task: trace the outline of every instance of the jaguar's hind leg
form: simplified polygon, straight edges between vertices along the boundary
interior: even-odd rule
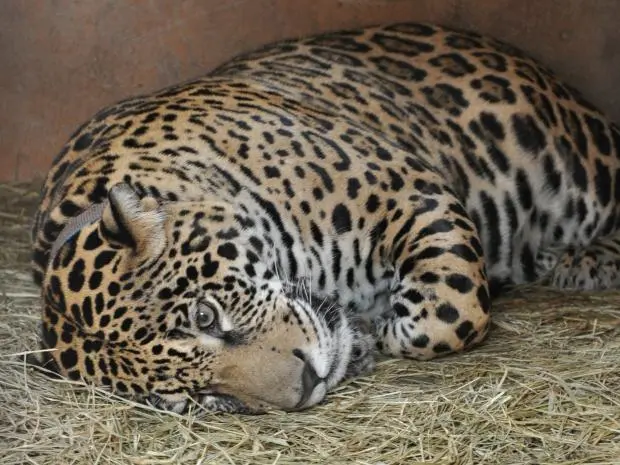
[[[373,331],[379,350],[387,355],[422,360],[464,350],[480,342],[488,331],[490,320],[490,301],[482,247],[474,224],[463,207],[446,191],[442,195],[409,197],[412,203],[411,213],[403,216],[402,223],[393,228],[375,231],[372,236],[384,238],[385,242],[379,245],[391,258],[395,276],[389,298],[389,308],[372,322]],[[440,193],[439,184],[435,184],[432,193]]]
[[[556,287],[568,289],[597,290],[615,288],[620,288],[620,232],[614,235],[603,237],[595,240],[587,246],[545,250],[539,253],[537,259],[538,271],[545,281]]]

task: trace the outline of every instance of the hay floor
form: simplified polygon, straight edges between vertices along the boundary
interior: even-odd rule
[[[494,330],[485,344],[474,351],[435,362],[382,361],[373,375],[342,386],[330,395],[326,404],[301,413],[276,413],[259,416],[179,416],[157,412],[110,397],[103,393],[51,380],[29,369],[13,355],[36,348],[37,294],[27,271],[28,225],[36,197],[31,186],[0,186],[0,431],[0,464],[201,464],[212,463],[235,464],[417,464],[620,464],[620,292],[585,295],[525,288],[495,304]]]

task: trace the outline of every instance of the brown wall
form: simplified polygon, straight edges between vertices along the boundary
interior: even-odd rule
[[[2,0],[0,6],[0,180],[29,180],[44,175],[52,158],[72,131],[99,108],[129,95],[156,89],[175,82],[198,76],[235,54],[276,39],[359,25],[406,20],[422,20],[469,28],[492,34],[520,46],[548,64],[620,122],[620,95],[616,90],[616,83],[620,82],[620,0],[125,0]]]

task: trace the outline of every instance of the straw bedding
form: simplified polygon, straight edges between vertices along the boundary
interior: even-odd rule
[[[255,417],[193,414],[182,416],[166,414],[114,398],[108,394],[64,381],[53,381],[27,367],[17,354],[37,348],[38,295],[28,273],[28,223],[37,197],[33,186],[1,185],[0,198],[0,465],[29,463],[44,464],[203,464],[212,463],[235,464],[419,464],[619,464],[620,456],[620,291],[595,294],[568,293],[533,287],[520,288],[495,304],[494,326],[487,342],[473,351],[434,362],[382,361],[374,374],[344,385],[331,394],[326,404],[297,414],[274,413]]]

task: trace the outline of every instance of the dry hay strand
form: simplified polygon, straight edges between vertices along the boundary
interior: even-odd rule
[[[22,354],[37,347],[38,293],[22,263],[4,264],[0,274],[0,426],[0,465],[29,464],[305,464],[584,464],[619,464],[620,456],[620,292],[581,294],[532,287],[520,288],[495,304],[493,329],[486,342],[470,352],[431,362],[382,360],[374,374],[344,384],[329,395],[326,403],[301,413],[274,413],[258,416],[213,415],[195,411],[183,416],[160,412],[115,397],[103,391],[60,380],[52,380],[24,365]]]
[[[4,268],[26,270],[30,255],[30,228],[34,207],[39,197],[38,183],[26,184],[0,184],[0,265]]]

